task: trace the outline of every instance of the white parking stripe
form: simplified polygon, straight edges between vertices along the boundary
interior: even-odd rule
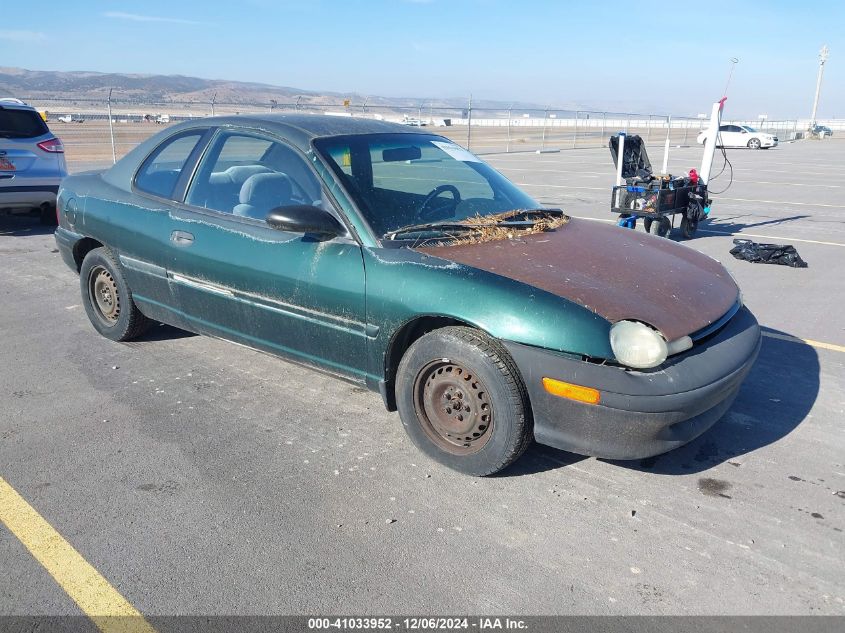
[[[699,228],[698,232],[714,234],[727,236],[752,237],[768,240],[775,242],[797,242],[832,246],[845,247],[845,243],[814,240],[784,236],[777,236],[740,232],[721,231],[709,229],[703,229]],[[586,220],[609,223],[616,223],[617,221],[613,219],[598,218],[583,216],[578,216],[570,214],[570,217]]]

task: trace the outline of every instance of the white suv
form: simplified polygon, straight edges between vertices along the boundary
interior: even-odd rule
[[[67,174],[63,143],[52,134],[39,113],[33,108],[16,99],[0,99],[0,213],[23,213],[38,212],[43,223],[56,224],[55,206],[57,190],[61,181]]]

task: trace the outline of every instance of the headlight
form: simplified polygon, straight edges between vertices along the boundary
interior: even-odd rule
[[[628,321],[621,321],[614,324],[610,330],[610,344],[616,358],[620,363],[633,368],[651,368],[659,365],[665,361],[668,355],[668,346],[663,337],[655,330],[640,322]]]

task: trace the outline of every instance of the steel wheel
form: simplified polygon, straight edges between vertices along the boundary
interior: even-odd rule
[[[104,246],[93,249],[86,254],[81,264],[79,280],[82,301],[87,315],[94,328],[106,338],[116,341],[127,341],[138,336],[148,329],[152,323],[138,308],[133,299],[132,292],[123,275],[121,267],[114,254]]]
[[[489,393],[479,378],[470,370],[456,363],[443,359],[428,364],[417,375],[414,386],[414,403],[422,427],[428,437],[441,449],[455,455],[468,455],[480,451],[488,442],[492,435],[493,409]]]
[[[120,298],[117,285],[111,273],[104,266],[95,266],[90,270],[88,287],[92,305],[96,307],[98,316],[105,326],[113,327],[117,322],[120,315]]]

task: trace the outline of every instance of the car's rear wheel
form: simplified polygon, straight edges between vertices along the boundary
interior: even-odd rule
[[[121,267],[109,250],[101,247],[92,250],[85,256],[80,271],[80,283],[83,303],[89,319],[96,330],[105,337],[115,341],[126,341],[139,336],[150,327],[151,323],[138,309],[133,300],[131,291],[124,277]]]
[[[50,226],[56,226],[57,222],[56,209],[55,205],[47,204],[43,204],[39,210],[39,217],[41,225]]]
[[[416,446],[434,460],[462,473],[477,476],[491,475],[506,467],[522,455],[533,438],[533,428],[526,390],[515,364],[507,352],[497,341],[474,329],[465,327],[447,327],[430,332],[413,343],[403,356],[397,372],[396,389],[397,404],[403,426]]]
[[[758,138],[753,138],[749,140],[747,145],[749,149],[757,150],[761,148],[761,142]]]

